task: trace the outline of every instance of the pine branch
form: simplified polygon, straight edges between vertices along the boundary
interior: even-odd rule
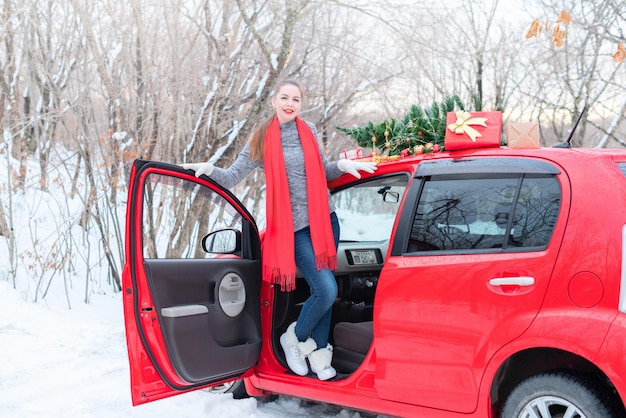
[[[400,119],[392,118],[388,120],[384,120],[376,124],[370,121],[364,127],[345,128],[337,127],[338,130],[353,138],[359,147],[370,149],[374,152],[381,150],[389,155],[410,155],[419,153],[430,152],[437,149],[443,149],[446,129],[446,121],[447,113],[459,110],[466,110],[466,107],[458,95],[445,96],[441,102],[434,101],[430,107],[423,108],[416,104],[411,105],[408,112]],[[473,95],[471,99],[472,107],[477,111],[482,110],[482,104],[478,96]]]

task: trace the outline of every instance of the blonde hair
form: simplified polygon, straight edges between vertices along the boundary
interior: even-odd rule
[[[253,131],[249,144],[249,158],[254,161],[263,161],[264,157],[264,148],[265,136],[269,125],[275,116],[273,115],[264,121]],[[276,96],[281,88],[286,85],[291,85],[297,87],[302,95],[302,89],[296,81],[292,80],[283,80],[276,85],[272,98]]]

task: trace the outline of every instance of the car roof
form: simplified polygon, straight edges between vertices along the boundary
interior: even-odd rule
[[[403,157],[399,156],[385,157],[379,157],[378,168],[373,176],[390,175],[405,172],[411,175],[415,175],[421,163],[441,161],[437,166],[444,166],[451,161],[456,162],[474,160],[472,164],[467,164],[468,170],[475,172],[480,163],[486,158],[500,159],[500,162],[493,162],[490,167],[485,167],[482,172],[506,172],[508,168],[512,168],[511,163],[504,161],[511,158],[532,159],[539,161],[549,162],[568,172],[575,171],[582,173],[588,172],[592,160],[598,160],[611,161],[615,163],[626,163],[626,149],[608,148],[566,148],[548,147],[528,149],[515,149],[503,146],[503,147],[433,152]],[[351,176],[342,176],[328,183],[331,189],[360,181]],[[542,169],[540,164],[531,164],[525,163],[522,172],[532,172],[536,169],[548,174],[550,170],[544,165]],[[463,170],[462,165],[456,165],[453,170]],[[359,160],[371,161],[371,158],[363,158]],[[364,175],[365,179],[370,175]]]
[[[581,165],[585,163],[585,159],[592,158],[611,158],[618,162],[626,161],[626,148],[552,148],[516,149],[505,147],[489,148],[465,150],[436,152],[404,157],[383,157],[378,166],[384,166],[388,164],[392,166],[398,166],[417,163],[430,160],[449,159],[464,159],[472,157],[528,157],[537,158],[566,163],[572,161],[576,161],[580,160]]]

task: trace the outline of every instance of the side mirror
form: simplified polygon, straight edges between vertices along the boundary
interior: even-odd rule
[[[234,229],[222,229],[210,233],[203,237],[202,242],[202,248],[206,253],[225,254],[232,254],[240,252],[242,248],[242,235],[241,231]]]

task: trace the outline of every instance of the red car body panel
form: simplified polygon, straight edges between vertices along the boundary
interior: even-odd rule
[[[380,164],[377,172],[364,178],[402,172],[414,175],[420,162],[447,159],[516,157],[548,162],[560,171],[556,176],[561,188],[561,205],[550,243],[544,250],[529,252],[407,256],[388,254],[379,277],[373,313],[374,338],[370,351],[356,372],[344,379],[326,382],[285,373],[285,367],[277,358],[272,344],[274,288],[263,282],[260,289],[260,306],[262,343],[257,363],[251,370],[215,383],[244,377],[248,393],[259,396],[270,393],[284,394],[371,412],[397,416],[464,417],[491,417],[498,378],[505,363],[521,353],[548,349],[573,355],[603,372],[623,400],[626,395],[626,316],[618,311],[623,271],[624,226],[626,222],[626,179],[615,162],[626,162],[626,152],[564,149],[513,150],[503,148],[430,154]],[[172,364],[161,326],[157,320],[145,270],[137,255],[141,253],[141,243],[133,236],[141,236],[140,213],[127,213],[126,262],[123,272],[124,308],[131,373],[131,390],[134,405],[207,386],[182,379]],[[492,286],[491,279],[531,276],[535,280],[531,286]],[[346,175],[328,184],[333,190],[353,183],[354,179]],[[137,180],[133,169],[129,191],[129,203],[144,172]],[[613,172],[614,183],[592,174]],[[392,241],[401,220],[398,213],[391,236]],[[196,181],[190,174],[178,173],[180,178]],[[203,185],[221,192],[213,184],[203,181]],[[235,208],[240,203],[224,195]],[[457,277],[469,277],[473,280],[461,281]],[[402,202],[403,211],[411,207]]]

